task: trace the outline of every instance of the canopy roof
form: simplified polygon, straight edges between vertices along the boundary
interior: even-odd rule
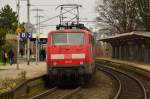
[[[102,39],[99,39],[99,41],[106,41],[107,42],[112,41],[116,40],[114,41],[119,40],[124,40],[128,39],[126,40],[133,39],[131,40],[136,39],[150,39],[150,32],[140,31],[134,31],[129,33],[119,34],[114,36],[110,36],[106,38]]]

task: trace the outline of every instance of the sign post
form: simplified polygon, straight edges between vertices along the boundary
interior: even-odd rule
[[[19,26],[19,24],[16,30],[16,33],[18,33],[17,39],[18,43],[17,50],[17,68],[19,71],[19,57],[20,45],[20,34],[21,30]]]
[[[16,31],[18,34],[18,44],[17,57],[17,69],[19,69],[19,58],[20,44],[20,39],[28,39],[32,38],[32,33],[25,32],[21,32],[21,29],[17,29]],[[17,30],[18,30],[18,31],[17,32]]]

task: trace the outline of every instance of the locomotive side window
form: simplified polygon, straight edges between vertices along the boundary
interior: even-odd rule
[[[52,35],[52,45],[82,45],[84,42],[84,34],[82,33],[55,33],[53,34]]]
[[[95,45],[95,40],[93,36],[92,39],[92,45]]]
[[[89,43],[93,45],[95,44],[94,37],[93,38],[90,34],[89,37]]]

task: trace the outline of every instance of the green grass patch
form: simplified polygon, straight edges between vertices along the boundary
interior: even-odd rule
[[[6,78],[2,80],[0,80],[0,93],[3,93],[11,90],[15,88],[17,88],[15,87],[23,82],[22,79],[16,79]]]

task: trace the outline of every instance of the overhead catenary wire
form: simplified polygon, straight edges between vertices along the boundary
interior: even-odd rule
[[[43,10],[42,12],[43,16],[48,19],[49,17]]]
[[[30,6],[55,6],[55,7],[59,5],[33,5],[33,4]]]
[[[43,23],[44,23],[48,21],[58,17],[76,8],[73,8],[69,10],[57,15],[53,17],[49,18],[46,20],[39,22],[40,24]]]
[[[54,24],[52,25],[52,24],[42,25],[40,27],[50,27],[50,26],[56,26],[57,24],[54,25]],[[84,22],[84,23],[87,22],[87,23],[95,23],[98,22],[98,21],[81,21],[81,20],[79,22]],[[70,21],[70,22],[74,22],[74,21]],[[65,21],[68,22],[68,21]],[[100,22],[100,21],[99,21]]]
[[[95,23],[99,21],[89,20],[87,19],[89,18],[78,18],[80,19],[84,19],[79,21],[79,22],[86,22]],[[46,27],[59,25],[57,24],[44,24],[39,27]],[[64,17],[67,18],[72,18],[70,17]],[[38,24],[33,24],[35,26]],[[73,22],[72,20],[71,22]],[[87,21],[85,21],[85,20],[86,20]],[[66,22],[67,22],[67,21],[66,20]]]

